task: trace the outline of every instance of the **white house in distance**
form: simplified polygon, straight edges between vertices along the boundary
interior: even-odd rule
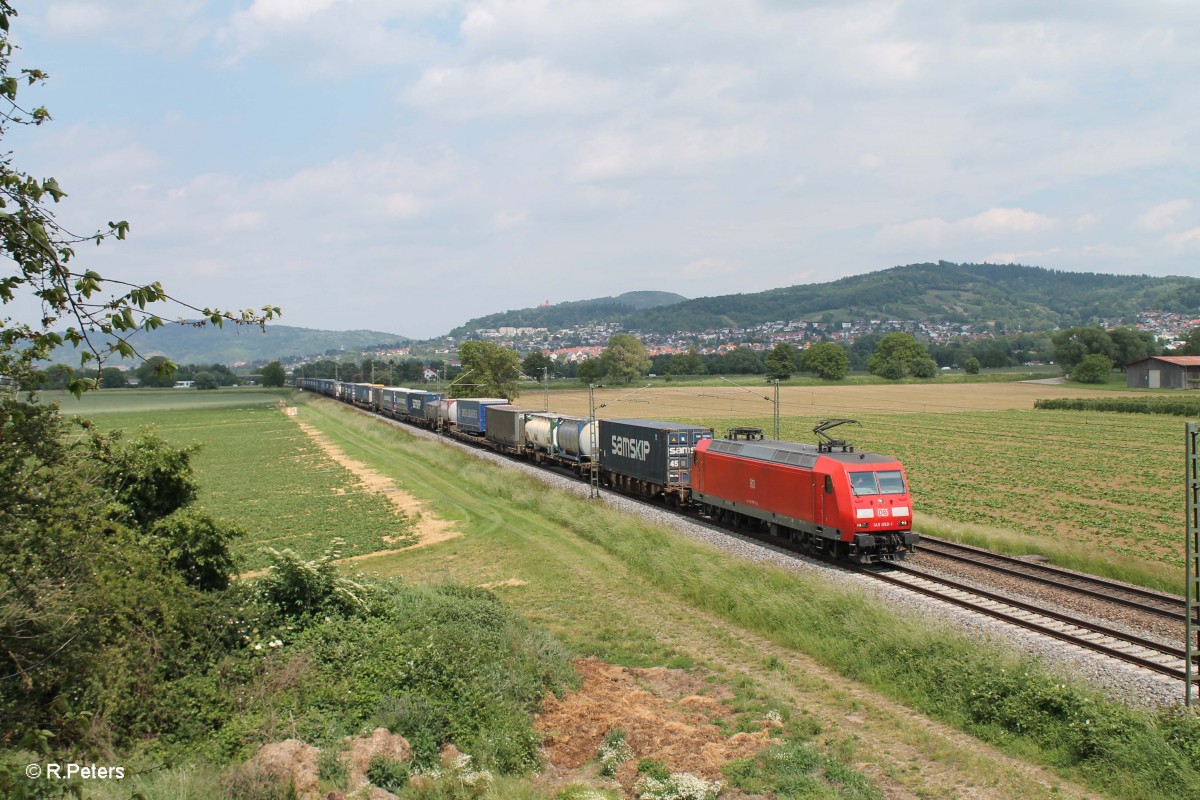
[[[1126,365],[1127,386],[1133,388],[1157,388],[1200,389],[1200,356],[1154,356]]]

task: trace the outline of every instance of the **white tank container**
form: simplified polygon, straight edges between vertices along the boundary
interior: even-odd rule
[[[535,414],[529,417],[525,424],[526,438],[538,449],[549,452],[554,449],[553,426],[554,419],[551,415]]]
[[[559,449],[570,456],[578,458],[591,458],[593,454],[592,430],[594,422],[588,418],[564,417],[559,423],[556,433],[556,443]]]

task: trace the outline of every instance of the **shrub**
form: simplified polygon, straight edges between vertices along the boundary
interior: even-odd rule
[[[1101,354],[1092,354],[1084,357],[1070,373],[1070,380],[1082,383],[1103,383],[1112,372],[1114,363],[1110,358]]]
[[[963,364],[964,371],[968,374],[975,375],[980,373],[981,363],[979,359],[973,356],[966,358]]]
[[[369,782],[374,786],[394,794],[400,791],[409,779],[409,768],[407,763],[377,755],[369,763],[366,775]]]
[[[326,611],[345,612],[366,608],[363,586],[341,576],[334,562],[340,557],[343,540],[335,538],[322,557],[311,561],[304,561],[289,549],[277,551],[272,548],[267,549],[273,563],[258,584],[262,597],[287,617],[294,618]]]
[[[937,363],[932,358],[918,358],[910,362],[909,369],[913,377],[925,379],[937,377],[939,369]]]
[[[193,384],[195,389],[200,390],[215,390],[219,388],[219,383],[217,377],[212,373],[208,371],[202,371],[195,374]]]
[[[135,439],[125,439],[119,430],[106,436],[93,432],[91,440],[92,455],[102,465],[101,484],[112,494],[115,501],[127,511],[122,520],[144,528],[192,502],[198,490],[189,460],[198,447],[176,448],[152,432],[145,429]]]
[[[229,549],[230,542],[245,535],[245,530],[235,524],[222,522],[201,511],[185,507],[155,522],[150,529],[150,540],[152,545],[175,571],[179,572],[189,585],[202,591],[222,590],[227,588],[236,572],[235,560]]]

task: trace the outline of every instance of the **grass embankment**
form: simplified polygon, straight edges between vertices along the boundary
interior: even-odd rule
[[[1016,756],[1039,763],[1114,797],[1174,798],[1200,792],[1200,725],[1128,709],[1049,673],[1031,661],[975,644],[957,633],[930,627],[823,581],[733,559],[596,504],[546,490],[540,483],[493,467],[432,442],[420,441],[326,401],[307,405],[303,413],[352,454],[393,477],[462,526],[467,536],[436,550],[380,559],[375,566],[385,572],[480,582],[519,577],[530,585],[505,596],[580,652],[594,652],[608,660],[642,662],[680,652],[720,660],[748,675],[761,671],[762,661],[735,663],[753,650],[736,643],[753,636],[777,647],[790,659],[804,653],[841,675],[983,739]],[[897,774],[873,739],[871,752],[856,757],[874,761],[889,777]],[[819,706],[816,674],[791,674],[794,684],[808,684],[806,697]],[[988,780],[1014,780],[992,762],[982,770]],[[849,689],[835,680],[824,691],[843,692]],[[687,637],[708,637],[700,648]],[[897,736],[878,727],[872,735]]]

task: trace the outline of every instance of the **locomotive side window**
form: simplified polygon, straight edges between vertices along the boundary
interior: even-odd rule
[[[824,481],[825,493],[832,494],[834,490],[831,476],[825,475]]]
[[[871,472],[851,472],[849,475],[854,496],[874,495],[879,494],[879,490],[876,481],[875,473]]]
[[[895,471],[881,471],[877,473],[878,480],[881,494],[904,494],[906,489],[901,471]]]

